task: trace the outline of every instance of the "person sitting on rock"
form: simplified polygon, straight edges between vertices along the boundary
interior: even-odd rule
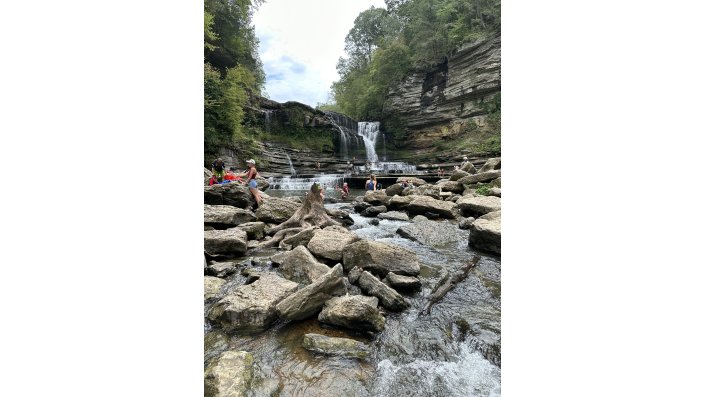
[[[463,162],[461,164],[459,168],[462,169],[466,167],[466,165],[470,164],[470,163],[467,156],[464,156],[463,158]]]
[[[377,185],[376,176],[373,174],[371,174],[370,177],[371,178],[367,180],[365,184],[366,190],[370,190],[375,191],[377,190]]]
[[[223,158],[217,158],[212,164],[212,172],[216,177],[218,182],[222,182],[224,177],[225,171],[225,165],[222,159]]]
[[[209,186],[211,186],[219,183],[215,174],[213,174],[209,180]]]

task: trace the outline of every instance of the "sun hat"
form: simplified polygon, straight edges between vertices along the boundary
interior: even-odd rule
[[[254,166],[256,163],[254,159],[250,159],[245,162],[247,163],[252,163]]]

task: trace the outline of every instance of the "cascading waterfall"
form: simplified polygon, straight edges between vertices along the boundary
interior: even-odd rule
[[[288,153],[286,153],[286,156],[289,164],[289,168],[291,176],[296,176],[296,171],[294,167],[291,159]]]
[[[266,132],[270,132],[271,116],[271,115],[273,111],[271,110],[264,110],[265,118],[265,128]]]
[[[331,122],[338,130],[337,153],[338,157],[342,159],[347,160],[351,158],[351,152],[359,147],[359,141],[360,137],[358,137],[357,123],[353,120],[346,116],[335,112],[325,111],[326,114]]]
[[[269,189],[278,190],[310,190],[312,183],[318,183],[326,190],[334,189],[336,185],[342,186],[344,180],[344,176],[340,174],[324,174],[309,178],[276,177],[268,177]]]
[[[365,146],[367,156],[367,160],[372,163],[376,163],[378,161],[378,157],[376,152],[375,147],[376,142],[379,131],[380,122],[358,122],[358,133],[363,139]]]

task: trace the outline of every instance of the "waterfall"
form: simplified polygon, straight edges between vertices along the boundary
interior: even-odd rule
[[[294,167],[290,157],[288,153],[286,153],[286,155],[289,165],[289,169],[291,176],[296,176],[296,171]]]
[[[271,116],[272,110],[264,110],[265,118],[265,129],[268,134],[270,132]]]
[[[361,138],[358,134],[358,123],[347,116],[346,115],[330,111],[325,111],[329,121],[334,125],[338,132],[335,151],[338,158],[344,160],[349,160],[353,156],[357,155],[362,146],[361,143]]]
[[[380,122],[358,122],[358,134],[362,137],[364,142],[367,155],[367,160],[372,163],[376,163],[378,161],[378,157],[375,150],[375,146],[377,138],[379,131]]]
[[[269,189],[276,190],[309,190],[311,186],[314,182],[319,183],[326,190],[333,190],[336,185],[342,186],[344,179],[343,174],[323,174],[310,178],[275,177],[268,177]]]

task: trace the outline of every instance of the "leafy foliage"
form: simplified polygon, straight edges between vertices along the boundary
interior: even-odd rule
[[[488,185],[480,185],[475,191],[475,193],[482,196],[486,196],[490,194],[491,187]]]

